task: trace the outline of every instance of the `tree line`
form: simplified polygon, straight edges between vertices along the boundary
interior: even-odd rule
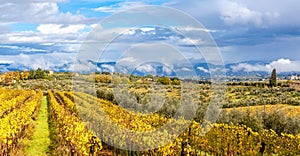
[[[25,71],[9,71],[3,74],[3,82],[8,83],[12,83],[26,80],[33,79],[46,79],[49,75],[49,71],[45,70],[40,69],[42,68],[37,68],[39,69],[33,70],[33,69],[29,71],[23,70]]]

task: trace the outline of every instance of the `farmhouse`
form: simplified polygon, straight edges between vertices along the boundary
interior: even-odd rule
[[[54,74],[54,72],[50,70],[47,70],[46,73],[50,76]]]
[[[300,76],[296,75],[292,75],[290,78],[290,80],[300,80]]]
[[[296,89],[296,90],[300,90],[300,81],[294,81],[290,83],[290,87]]]

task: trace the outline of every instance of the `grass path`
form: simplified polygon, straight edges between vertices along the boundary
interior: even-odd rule
[[[26,144],[28,145],[25,151],[26,155],[29,156],[46,156],[49,149],[48,148],[50,144],[49,132],[48,121],[47,103],[47,99],[45,95],[42,100],[41,108],[40,108],[38,116],[37,115],[36,126],[31,140],[29,140]]]

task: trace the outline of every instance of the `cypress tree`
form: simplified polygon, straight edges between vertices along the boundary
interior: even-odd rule
[[[271,75],[270,84],[271,87],[275,87],[277,84],[277,78],[276,73],[276,69],[274,68]]]

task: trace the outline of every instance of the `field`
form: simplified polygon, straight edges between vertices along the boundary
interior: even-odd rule
[[[204,120],[211,100],[217,90],[213,90],[210,84],[195,84],[191,82],[182,82],[182,85],[176,84],[157,84],[153,82],[144,81],[142,77],[128,80],[120,79],[117,83],[107,82],[108,75],[101,76],[101,81],[93,81],[94,77],[84,75],[81,80],[77,80],[75,85],[70,79],[56,80],[30,80],[7,86],[0,89],[0,109],[2,113],[0,119],[1,123],[0,132],[0,149],[1,155],[117,155],[300,155],[300,92],[285,85],[274,87],[269,87],[256,84],[227,85],[224,99],[221,98],[222,108],[220,108],[220,115],[215,124]],[[197,108],[191,121],[186,117],[176,116],[182,103],[187,104],[194,103]],[[153,97],[164,105],[146,105],[149,101],[153,100]],[[186,113],[192,111],[185,108]],[[116,84],[123,86],[118,88]]]

